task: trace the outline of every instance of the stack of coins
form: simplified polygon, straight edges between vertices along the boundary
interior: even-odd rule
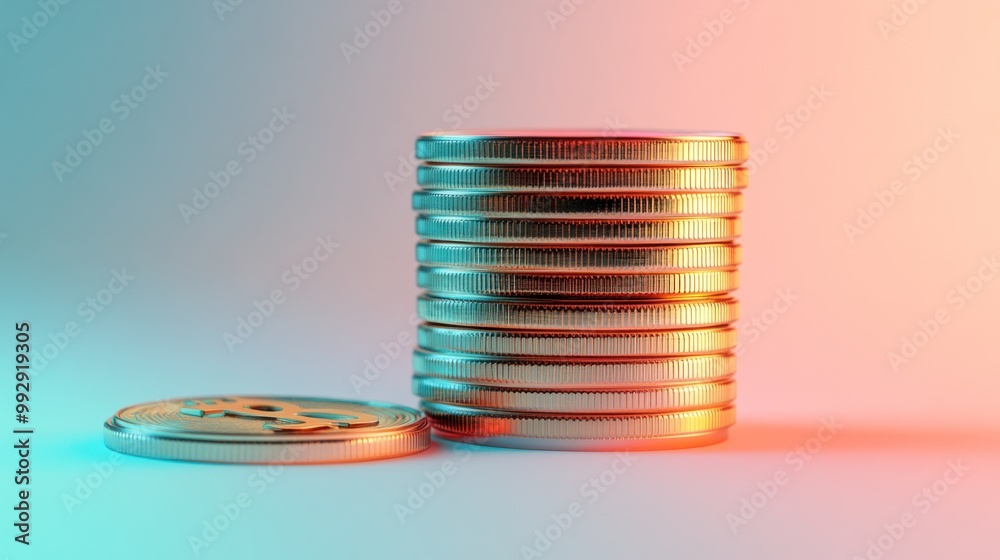
[[[728,295],[738,287],[741,191],[747,184],[747,144],[741,136],[721,133],[570,133],[435,133],[417,139],[418,189],[413,197],[416,220],[419,299],[418,348],[414,351],[414,390],[439,437],[482,444],[540,449],[581,450],[667,449],[705,445],[724,440],[734,420],[736,331],[730,326],[738,317],[738,302]]]

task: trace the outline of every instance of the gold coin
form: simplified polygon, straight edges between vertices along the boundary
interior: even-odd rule
[[[584,272],[657,272],[690,269],[718,269],[735,267],[741,263],[741,246],[732,243],[720,244],[613,246],[504,246],[458,243],[422,242],[417,244],[416,255],[419,264],[440,267],[460,267],[472,269],[517,270]]]
[[[485,166],[424,164],[417,168],[417,184],[427,189],[499,191],[564,191],[611,192],[632,191],[719,191],[744,189],[748,185],[749,175],[747,167],[732,167],[592,166]]]
[[[418,316],[424,321],[452,325],[503,328],[609,331],[671,329],[686,329],[724,325],[736,321],[739,316],[738,302],[731,298],[710,298],[659,300],[623,300],[611,302],[597,302],[562,300],[541,301],[506,299],[479,300],[446,298],[420,294],[418,298]]]
[[[590,163],[644,165],[740,165],[748,159],[749,149],[746,140],[738,134],[715,132],[630,131],[609,136],[597,131],[483,131],[479,132],[458,131],[423,135],[417,138],[415,153],[417,158],[442,163],[485,164],[586,164]]]
[[[617,193],[613,194],[575,193],[497,193],[466,191],[415,191],[412,198],[413,209],[420,213],[447,216],[526,218],[556,217],[561,218],[655,218],[697,216],[730,216],[738,214],[742,210],[743,202],[741,193],[721,192],[678,193]]]
[[[716,443],[726,438],[726,429],[735,423],[735,408],[731,405],[719,408],[676,412],[633,414],[548,414],[491,410],[422,401],[421,405],[439,436],[486,445],[543,449],[598,451],[602,450],[663,449],[682,448]]]
[[[413,354],[413,368],[416,375],[473,384],[527,388],[572,389],[608,389],[714,381],[732,376],[736,371],[736,356],[730,353],[722,353],[686,356],[632,356],[612,358],[560,356],[554,357],[505,357],[437,352],[417,348]]]
[[[740,284],[738,270],[709,270],[656,273],[592,274],[518,272],[514,273],[470,270],[452,268],[418,267],[417,286],[431,293],[445,295],[501,296],[510,297],[554,296],[571,296],[585,298],[597,297],[604,298],[613,297],[622,298],[650,296],[663,297],[683,297],[720,295],[736,290]]]
[[[604,332],[533,330],[509,330],[456,327],[421,323],[417,328],[417,341],[420,347],[432,351],[491,356],[572,357],[632,357],[693,355],[731,351],[737,344],[737,330],[732,327],[700,329],[676,330]]]
[[[426,377],[414,376],[413,381],[413,393],[424,401],[514,412],[565,413],[592,413],[597,414],[616,413],[672,412],[716,407],[732,402],[736,395],[736,385],[733,379],[709,382],[650,387],[591,389],[543,389],[478,385]]]
[[[588,245],[597,244],[684,244],[734,241],[741,233],[741,223],[739,217],[711,217],[656,219],[591,220],[485,218],[419,215],[416,220],[416,232],[420,237],[432,240],[483,243],[558,244]]]

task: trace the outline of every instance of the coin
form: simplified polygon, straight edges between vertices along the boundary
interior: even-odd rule
[[[579,357],[562,355],[554,357],[504,357],[436,352],[418,348],[413,352],[413,367],[415,375],[482,385],[511,386],[525,388],[594,389],[621,388],[712,381],[732,376],[736,370],[735,354],[727,353],[698,355],[652,356],[629,356],[617,358]]]
[[[422,401],[421,406],[431,420],[438,435],[445,438],[485,445],[540,449],[594,451],[615,450],[677,449],[717,443],[726,439],[728,429],[735,421],[735,409],[731,404],[725,407],[679,412],[632,414],[579,415],[533,413],[500,411]]]
[[[478,244],[431,242],[420,242],[416,249],[416,258],[420,264],[443,267],[460,267],[475,269],[599,272],[651,272],[686,269],[714,269],[736,267],[741,261],[741,246],[733,244],[707,244],[651,246],[498,246]]]
[[[425,321],[444,324],[502,328],[580,330],[607,331],[698,328],[728,324],[738,319],[739,313],[737,300],[730,298],[708,298],[665,300],[623,300],[612,302],[597,302],[562,300],[547,300],[539,301],[506,299],[477,300],[445,298],[421,294],[418,298],[418,316]]]
[[[748,160],[749,152],[746,140],[737,134],[672,131],[637,131],[609,136],[599,131],[482,131],[478,132],[451,132],[421,135],[416,141],[415,156],[420,159],[442,163],[488,164],[567,164],[595,163],[673,165],[738,165]]]
[[[418,410],[386,403],[353,401],[303,397],[218,396],[163,401],[136,405],[121,409],[105,423],[104,437],[106,446],[117,452],[152,458],[207,462],[242,463],[333,463],[374,460],[402,456],[422,451],[429,446],[429,421]]]
[[[419,215],[416,220],[416,232],[420,237],[432,240],[483,243],[546,243],[583,245],[602,244],[654,244],[732,241],[739,236],[741,228],[740,217],[731,217],[607,220],[579,219],[581,220],[486,218]]]
[[[676,296],[717,295],[735,291],[739,285],[739,274],[735,269],[717,270],[682,271],[661,273],[627,273],[615,274],[504,272],[481,271],[434,267],[419,267],[417,273],[417,286],[431,293],[451,296],[466,295],[519,297],[545,296],[608,297]]]
[[[605,166],[485,166],[424,164],[417,168],[417,183],[427,189],[449,189],[499,191],[561,191],[574,190],[597,191],[700,191],[737,190],[747,187],[749,175],[746,167],[669,167]]]
[[[425,377],[415,376],[413,380],[413,394],[426,401],[516,412],[616,414],[623,413],[672,412],[716,407],[732,402],[736,394],[735,380],[730,379],[721,381],[650,387],[621,387],[602,389],[545,389],[486,386]]]
[[[525,217],[594,218],[654,218],[696,216],[731,216],[741,212],[743,202],[741,193],[721,192],[678,193],[528,193],[500,193],[465,191],[415,191],[412,197],[412,208],[419,213],[447,216],[502,217],[513,218]]]
[[[417,328],[417,342],[421,348],[433,351],[492,356],[524,356],[547,357],[567,356],[582,357],[618,357],[679,356],[731,351],[737,344],[737,331],[732,327],[683,330],[599,332],[535,330],[504,330],[421,324]]]

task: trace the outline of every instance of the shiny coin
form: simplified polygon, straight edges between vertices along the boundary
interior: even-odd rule
[[[413,454],[429,447],[429,422],[420,412],[406,407],[383,403],[297,397],[260,397],[224,396],[171,400],[137,405],[121,409],[105,423],[104,437],[106,446],[117,452],[153,458],[191,461],[237,463],[333,463],[375,460]]]
[[[735,423],[735,408],[731,405],[719,408],[678,412],[633,414],[582,415],[550,414],[500,411],[423,401],[420,405],[430,418],[439,436],[483,445],[541,449],[592,451],[614,450],[676,449],[710,444],[725,440],[727,436],[726,429]]]
[[[471,384],[433,378],[414,376],[413,381],[413,393],[425,401],[515,412],[566,413],[623,413],[672,412],[716,407],[732,402],[736,395],[735,381],[731,379],[713,382],[651,387],[595,389],[584,390],[564,388],[556,389],[544,389],[501,387]]]
[[[715,381],[732,376],[736,370],[736,357],[730,353],[684,356],[604,358],[582,358],[569,356],[549,357],[504,357],[436,352],[417,348],[412,356],[415,375],[480,385],[513,386],[524,388],[576,389],[595,389],[626,388],[641,386],[658,386],[681,383]]]
[[[497,193],[466,191],[415,191],[412,198],[413,209],[420,213],[448,216],[501,217],[515,218],[519,217],[598,218],[654,218],[696,216],[729,216],[737,214],[742,210],[742,195],[738,193],[716,192],[684,193],[622,193],[618,194],[570,193]]]
[[[422,242],[417,244],[416,257],[418,262],[429,266],[503,270],[589,272],[653,272],[689,269],[714,269],[736,267],[741,261],[741,247],[734,244],[714,244],[643,246],[499,246],[477,244]]]
[[[610,136],[600,131],[458,131],[420,136],[416,142],[416,158],[441,163],[493,164],[575,164],[594,163],[673,165],[737,165],[748,160],[749,150],[746,140],[738,134],[671,131],[630,131]]]
[[[425,164],[417,168],[417,183],[427,189],[449,189],[499,191],[563,191],[572,190],[600,192],[641,191],[709,191],[742,189],[748,185],[749,173],[746,167],[691,167],[581,166],[562,167],[552,166],[482,166]]]
[[[431,351],[493,356],[572,357],[615,357],[674,356],[726,352],[735,348],[737,341],[736,328],[721,328],[655,331],[593,332],[566,332],[539,330],[502,330],[422,324],[417,327],[418,346]]]
[[[622,300],[614,302],[506,300],[483,300],[457,299],[420,295],[417,304],[418,316],[424,321],[453,325],[501,328],[612,331],[630,330],[685,329],[723,325],[736,321],[739,316],[738,302],[731,298],[703,298],[683,300]]]
[[[520,297],[545,296],[569,296],[585,298],[632,297],[650,296],[663,297],[682,297],[720,295],[736,290],[739,285],[739,274],[735,269],[721,270],[683,271],[660,273],[585,274],[569,273],[498,272],[448,268],[418,267],[417,286],[434,294],[454,296],[462,295]]]
[[[734,217],[610,220],[518,219],[435,216],[419,215],[416,220],[416,233],[423,238],[433,240],[481,243],[560,244],[586,245],[601,244],[682,244],[733,241],[739,236],[741,228],[740,218]]]

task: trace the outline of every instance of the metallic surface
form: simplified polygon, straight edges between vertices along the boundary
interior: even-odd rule
[[[571,296],[585,298],[612,298],[626,293],[633,297],[680,297],[721,295],[735,290],[739,287],[739,274],[737,270],[700,270],[654,273],[615,273],[593,274],[582,273],[502,272],[482,271],[437,267],[419,267],[417,273],[417,286],[433,294],[517,297],[546,296]]]
[[[429,134],[418,137],[416,144],[416,157],[431,162],[484,164],[496,163],[511,164],[530,163],[534,164],[589,163],[699,165],[737,165],[746,161],[749,154],[748,143],[741,136],[729,133],[678,132],[629,132],[609,136],[598,131],[554,131],[550,132],[492,131]]]
[[[423,242],[417,244],[416,255],[418,263],[430,266],[457,267],[470,269],[569,272],[655,272],[691,269],[714,269],[735,267],[741,263],[741,246],[733,244],[710,244],[655,246],[498,246],[461,243]]]
[[[428,295],[419,295],[417,305],[418,316],[425,321],[445,324],[503,328],[583,330],[602,331],[699,328],[726,324],[736,321],[739,316],[738,302],[731,298],[653,299],[620,300],[609,302],[600,302],[564,300],[528,300],[500,299],[480,300],[436,297]]]
[[[617,357],[680,356],[731,351],[737,344],[737,329],[730,327],[682,330],[638,331],[594,331],[510,330],[458,327],[428,324],[422,324],[417,326],[417,341],[420,347],[434,351],[499,356],[524,356],[547,357],[569,356],[582,357]]]
[[[698,242],[722,242],[735,240],[741,234],[741,223],[738,217],[705,217],[640,220],[636,219],[620,220],[520,219],[435,216],[419,215],[416,220],[416,234],[422,238],[433,240],[484,243],[546,243],[587,245],[598,244],[684,244]]]
[[[599,192],[648,191],[700,191],[737,190],[747,187],[749,176],[748,168],[741,167],[592,166],[485,166],[424,164],[417,168],[417,183],[427,189],[447,189],[534,192],[578,190]]]
[[[581,448],[587,448],[586,444],[595,440],[624,445],[632,438],[659,438],[673,436],[702,434],[728,428],[735,422],[735,409],[732,405],[716,408],[678,412],[631,414],[548,414],[500,411],[422,401],[421,406],[437,430],[467,436],[483,438],[493,437],[546,438],[557,440],[580,440]]]
[[[475,384],[527,388],[572,389],[601,389],[658,386],[669,384],[713,381],[732,376],[736,370],[736,355],[725,353],[686,356],[680,355],[656,357],[631,356],[610,358],[564,356],[548,357],[504,357],[436,352],[418,348],[413,353],[414,375]]]
[[[104,437],[106,445],[114,451],[151,458],[207,462],[246,463],[334,463],[383,459],[416,453],[429,447],[429,421],[415,409],[384,403],[298,397],[218,396],[192,399],[178,399],[130,406],[120,410],[105,423]]]
[[[412,208],[419,213],[448,216],[504,217],[513,218],[553,217],[568,218],[656,218],[698,216],[731,216],[739,213],[743,207],[742,194],[725,192],[671,193],[574,193],[570,192],[552,193],[501,193],[452,190],[454,191],[415,191],[412,197]]]
[[[413,380],[413,393],[420,398],[435,402],[514,412],[614,414],[625,413],[668,412],[718,407],[732,402],[736,395],[736,384],[732,378],[720,381],[670,385],[655,387],[622,387],[595,389],[545,388],[501,387],[472,384],[426,377],[416,376]]]

